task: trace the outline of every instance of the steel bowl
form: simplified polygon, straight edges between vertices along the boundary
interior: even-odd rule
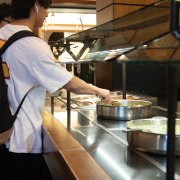
[[[115,120],[127,120],[140,119],[147,118],[151,117],[151,113],[152,103],[148,101],[136,100],[119,100],[118,102],[122,103],[121,104],[120,106],[116,106],[109,104],[104,104],[101,102],[97,102],[96,105],[96,110],[98,117],[103,118]]]
[[[143,119],[132,121],[127,122],[127,132],[127,139],[129,146],[130,147],[136,150],[143,151],[141,152],[146,152],[156,154],[166,155],[167,145],[167,131],[166,133],[162,132],[159,130],[158,129],[165,124],[166,124],[167,127],[167,119],[155,119],[151,118],[153,119]],[[176,134],[175,139],[175,145],[176,143],[175,151],[176,155],[180,155],[180,134]],[[141,128],[148,125],[152,125],[153,126],[152,130],[148,131]],[[176,119],[176,126],[180,126],[180,120],[178,119]],[[136,129],[132,128],[132,123],[135,125]],[[131,123],[131,127],[130,125]]]

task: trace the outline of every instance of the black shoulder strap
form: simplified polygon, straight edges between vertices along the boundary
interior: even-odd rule
[[[31,36],[38,37],[36,34],[30,31],[26,30],[21,30],[23,31],[19,31],[12,35],[5,43],[0,49],[0,55],[2,55],[10,45],[19,39],[22,39],[20,38]],[[14,117],[14,121],[15,120],[20,109],[23,103],[25,98],[30,90],[34,88],[31,88],[25,95],[21,101],[15,113],[13,119]]]
[[[10,45],[19,39],[22,39],[20,38],[31,36],[38,37],[36,34],[28,30],[21,30],[23,31],[19,31],[12,35],[5,43],[0,49],[0,55],[2,55]]]
[[[23,103],[27,95],[34,87],[30,88],[26,94],[25,94],[18,107],[13,117],[14,121],[15,120],[18,114]]]

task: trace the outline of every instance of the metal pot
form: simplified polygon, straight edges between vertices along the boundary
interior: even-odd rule
[[[153,119],[143,119],[132,121],[127,122],[127,128],[132,127],[132,124],[134,124],[137,129],[131,129],[131,128],[127,130],[127,139],[129,146],[133,148],[134,149],[144,152],[147,152],[155,154],[160,154],[164,155],[166,154],[167,146],[167,133],[160,133],[162,132],[157,129],[164,125],[167,125],[167,119],[155,119],[151,118]],[[180,134],[177,134],[175,137],[176,149],[175,147],[176,155],[180,155]],[[148,126],[151,125],[153,126],[152,130],[148,131],[143,129],[142,127]],[[178,119],[176,119],[176,126],[180,126],[180,120]],[[131,123],[131,127],[130,125]],[[154,132],[153,130],[154,128]]]
[[[116,106],[108,104],[102,104],[102,102],[97,102],[96,109],[96,110],[98,117],[103,118],[117,120],[125,120],[140,119],[147,118],[151,117],[151,111],[152,103],[148,101],[134,100],[119,100],[118,102],[122,103],[121,104],[120,106]]]

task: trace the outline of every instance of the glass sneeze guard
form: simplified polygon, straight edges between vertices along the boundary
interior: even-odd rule
[[[179,53],[179,41],[170,31],[170,23],[171,25],[170,17],[171,13],[170,12],[171,0],[160,0],[153,4],[147,6],[141,9],[106,23],[73,35],[67,37],[50,43],[56,48],[55,56],[63,62],[73,62],[77,63],[92,62],[101,62],[111,60],[116,60],[124,62],[166,62],[173,61],[177,62],[179,59],[178,55]]]

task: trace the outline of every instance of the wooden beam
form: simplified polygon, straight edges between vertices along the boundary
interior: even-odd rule
[[[96,4],[96,0],[52,0],[53,3],[72,3],[75,4],[73,3],[84,4]]]

